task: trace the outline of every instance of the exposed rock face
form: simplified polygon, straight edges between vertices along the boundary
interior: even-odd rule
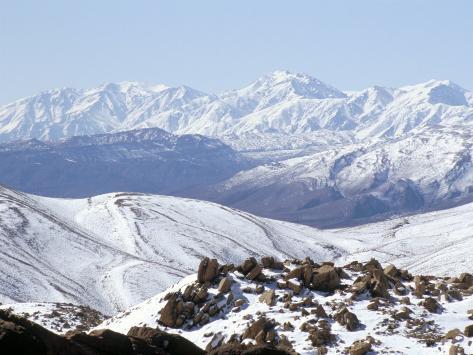
[[[199,263],[198,274],[197,279],[199,283],[212,282],[215,278],[217,276],[218,272],[219,265],[217,260],[215,259],[210,259],[206,257]]]
[[[160,349],[164,350],[171,355],[185,355],[189,354],[202,355],[206,353],[190,341],[179,335],[175,334],[171,334],[160,330],[147,327],[131,327],[127,334],[130,337],[141,339]]]
[[[105,329],[93,331],[89,334],[74,332],[63,337],[53,333],[32,322],[4,311],[0,311],[0,349],[2,354],[35,355],[154,355],[186,355],[191,354],[204,355],[205,352],[180,335],[170,334],[151,328],[139,327],[131,327],[128,336]]]

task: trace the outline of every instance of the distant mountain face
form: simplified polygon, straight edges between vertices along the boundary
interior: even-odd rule
[[[105,85],[91,90],[62,89],[47,91],[33,97],[23,99],[0,108],[0,141],[35,138],[53,140],[79,135],[103,133],[141,128],[158,127],[176,134],[195,133],[219,137],[228,136],[239,137],[251,134],[274,134],[295,135],[323,130],[338,132],[349,132],[359,138],[371,137],[397,137],[419,127],[434,125],[473,124],[473,95],[452,82],[446,81],[430,81],[422,84],[394,89],[375,87],[359,92],[345,93],[305,74],[295,74],[284,71],[277,71],[261,78],[246,87],[218,95],[208,94],[186,87],[146,86],[131,82]]]
[[[366,222],[394,215],[451,206],[473,200],[473,128],[465,126],[452,126],[423,129],[395,139],[376,140],[346,145],[321,152],[300,157],[261,165],[252,169],[240,172],[230,179],[217,185],[205,198],[264,216],[324,227]]]
[[[86,197],[113,191],[132,191],[162,193],[175,193],[196,186],[214,184],[230,177],[243,168],[250,167],[252,163],[218,140],[198,135],[174,135],[160,129],[154,128],[102,135],[74,137],[58,142],[43,142],[36,140],[22,141],[0,144],[0,182],[23,191],[48,196],[71,197]]]

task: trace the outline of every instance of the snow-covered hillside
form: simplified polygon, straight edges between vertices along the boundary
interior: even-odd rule
[[[43,198],[22,194],[2,187],[0,191],[0,282],[0,303],[29,302],[71,302],[88,305],[107,314],[127,308],[163,290],[184,276],[193,273],[202,256],[212,256],[225,263],[235,263],[248,256],[272,255],[280,259],[310,257],[317,261],[332,260],[342,264],[352,259],[365,260],[373,256],[384,262],[393,261],[400,267],[407,267],[414,272],[422,272],[439,275],[463,272],[473,268],[471,253],[473,246],[473,210],[472,205],[354,228],[324,231],[304,226],[256,217],[250,214],[208,202],[164,196],[126,193],[117,193],[77,200]]]
[[[322,129],[329,131],[347,131],[359,138],[384,136],[397,137],[419,127],[434,125],[471,124],[473,120],[473,95],[450,81],[431,81],[416,85],[392,89],[377,86],[358,92],[343,92],[305,74],[296,74],[285,71],[277,71],[258,79],[244,88],[217,95],[203,93],[188,87],[147,86],[132,82],[105,85],[94,89],[82,90],[65,88],[47,91],[35,96],[19,100],[0,108],[0,141],[35,138],[55,140],[76,135],[92,134],[140,128],[158,127],[177,134],[194,133],[220,137],[233,136],[237,139],[250,139],[252,134],[268,134],[266,141],[271,144],[270,138],[273,133],[287,135],[287,143],[296,135],[318,131]]]

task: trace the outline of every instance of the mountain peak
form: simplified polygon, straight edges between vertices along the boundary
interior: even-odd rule
[[[466,90],[450,80],[433,80],[435,79],[415,85],[402,87],[400,90],[405,92],[414,97],[427,100],[431,104],[443,104],[451,106],[467,106],[468,104],[465,96]]]

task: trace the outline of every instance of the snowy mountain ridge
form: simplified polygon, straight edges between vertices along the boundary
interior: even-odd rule
[[[258,79],[244,88],[217,95],[204,93],[185,86],[169,87],[162,85],[153,86],[130,82],[103,85],[94,89],[82,90],[68,88],[46,91],[35,96],[19,100],[0,108],[0,141],[36,138],[44,140],[57,140],[67,137],[153,127],[158,127],[177,134],[195,133],[217,137],[275,133],[293,135],[324,130],[336,132],[348,132],[359,138],[374,137],[397,137],[418,128],[433,125],[471,124],[473,120],[473,94],[449,81],[430,81],[421,84],[392,89],[377,86],[358,92],[343,92],[305,74],[296,74],[285,71],[277,71]]]

